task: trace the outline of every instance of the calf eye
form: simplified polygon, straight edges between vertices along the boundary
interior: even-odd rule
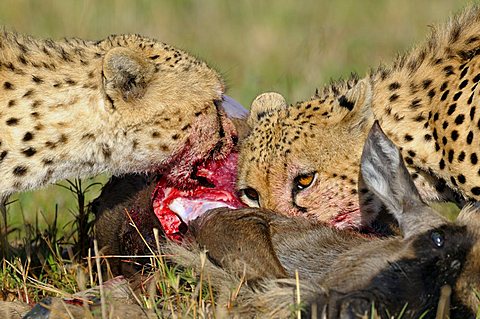
[[[253,188],[250,187],[240,190],[241,198],[244,203],[251,207],[260,207],[259,202],[259,195],[257,191]]]
[[[433,231],[431,234],[431,238],[433,242],[436,246],[440,248],[443,247],[445,239],[443,233],[439,231]]]
[[[307,188],[312,185],[315,180],[317,176],[317,172],[309,172],[311,173],[302,174],[295,177],[294,182],[294,188],[299,191]]]

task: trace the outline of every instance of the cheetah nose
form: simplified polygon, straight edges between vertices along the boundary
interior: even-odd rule
[[[222,104],[222,106],[228,118],[233,118],[240,119],[247,118],[248,116],[248,110],[244,108],[241,104],[232,98],[226,95],[223,95]]]

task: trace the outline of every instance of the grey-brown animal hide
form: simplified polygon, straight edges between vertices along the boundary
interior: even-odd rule
[[[92,210],[95,214],[95,237],[101,250],[104,255],[122,256],[141,255],[149,254],[150,250],[143,241],[142,236],[151,247],[156,247],[153,232],[154,227],[161,230],[161,226],[153,211],[151,196],[156,180],[156,175],[128,175],[121,177],[112,177],[104,187],[100,196],[92,202]],[[128,277],[137,270],[133,265],[122,261],[128,259],[116,257],[107,259],[113,275],[123,275]],[[138,232],[132,225],[132,219],[138,229]],[[140,262],[136,258],[134,262]]]

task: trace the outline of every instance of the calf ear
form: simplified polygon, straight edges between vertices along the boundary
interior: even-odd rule
[[[288,105],[285,99],[281,94],[274,92],[269,92],[267,93],[263,93],[256,97],[254,101],[252,102],[250,110],[250,114],[248,119],[248,123],[250,127],[254,127],[256,122],[262,118],[266,114],[272,111],[287,108]]]
[[[141,55],[127,48],[117,47],[108,51],[104,58],[103,65],[103,70],[105,91],[109,98],[115,102],[120,99],[127,101],[142,98],[154,73],[154,66]]]
[[[429,206],[424,203],[419,194],[409,173],[404,164],[403,159],[398,149],[388,138],[383,132],[378,123],[379,122],[375,122],[367,137],[361,159],[361,170],[360,177],[369,190],[374,193],[394,216],[397,220],[401,230],[405,237],[407,237],[445,222],[445,220],[433,211]]]

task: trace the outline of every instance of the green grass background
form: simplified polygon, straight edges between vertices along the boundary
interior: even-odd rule
[[[227,93],[246,106],[261,92],[275,90],[285,95],[288,101],[292,102],[310,97],[316,89],[334,79],[348,76],[352,71],[363,75],[368,69],[382,62],[389,63],[398,52],[403,52],[429,34],[429,25],[440,23],[469,3],[465,1],[439,0],[432,1],[412,0],[407,1],[391,0],[307,0],[303,1],[273,0],[247,0],[243,1],[209,0],[202,1],[186,0],[159,1],[147,0],[1,0],[0,5],[0,24],[10,29],[40,37],[58,38],[67,37],[80,37],[90,39],[101,39],[110,34],[139,33],[182,48],[205,60],[224,75],[229,88]],[[20,227],[23,221],[34,222],[41,211],[45,217],[39,217],[41,228],[52,221],[56,204],[58,208],[60,226],[72,219],[71,211],[76,209],[74,198],[71,193],[54,185],[41,190],[12,196],[17,201],[9,206],[9,224]],[[99,187],[95,187],[87,194],[91,199],[98,194]],[[94,180],[104,182],[108,176],[102,176]]]

